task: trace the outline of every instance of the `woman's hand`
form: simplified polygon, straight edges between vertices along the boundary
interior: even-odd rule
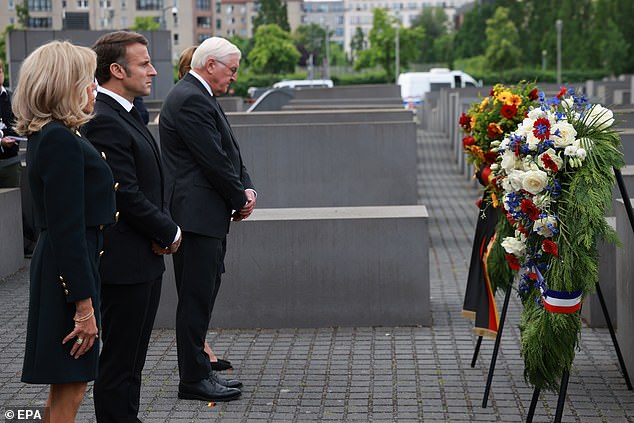
[[[73,330],[63,339],[62,343],[64,344],[74,339],[74,343],[71,349],[70,354],[76,359],[80,357],[88,351],[93,345],[98,337],[98,330],[94,313],[95,312],[92,306],[92,300],[88,298],[76,302],[76,310],[74,318],[75,326]]]

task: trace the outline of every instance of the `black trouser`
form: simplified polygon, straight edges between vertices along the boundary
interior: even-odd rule
[[[129,285],[103,285],[101,302],[102,324],[102,337],[103,345],[99,362],[99,374],[94,386],[94,401],[96,417],[99,423],[124,423],[141,422],[137,417],[139,408],[142,370],[144,366],[150,338],[160,298],[162,277],[151,282]]]
[[[216,297],[220,286],[225,250],[225,239],[203,236],[188,232],[183,232],[183,238],[179,250],[174,255],[174,265],[176,285],[178,296],[178,303],[176,315],[176,327],[177,349],[180,380],[184,382],[196,382],[209,376],[210,366],[209,357],[204,352],[204,344]]]

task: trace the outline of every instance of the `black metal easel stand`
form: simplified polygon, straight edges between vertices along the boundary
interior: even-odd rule
[[[568,383],[569,381],[569,371],[566,369],[563,370],[562,376],[558,398],[556,411],[555,416],[554,423],[561,423],[565,401]],[[540,392],[540,388],[535,388],[533,394],[527,417],[526,423],[532,423],[533,418],[537,403],[539,398]]]
[[[483,337],[484,336],[479,336],[475,347],[471,363],[471,368],[474,368],[476,363],[480,348],[482,343]]]
[[[495,343],[487,378],[484,395],[482,403],[482,408],[486,408],[490,391],[491,386],[496,363],[502,336],[506,315],[508,308],[511,293],[512,289],[512,284],[509,284],[506,291],[504,302],[500,318],[499,328],[496,336]]]

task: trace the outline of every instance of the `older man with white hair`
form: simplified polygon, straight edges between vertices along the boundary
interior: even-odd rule
[[[165,100],[161,111],[159,127],[162,152],[166,173],[167,200],[173,218],[183,230],[183,239],[179,250],[174,256],[174,267],[178,298],[176,321],[177,348],[180,379],[178,397],[184,399],[196,399],[206,401],[226,401],[237,399],[241,394],[239,380],[223,380],[212,371],[209,358],[204,351],[204,342],[224,267],[224,257],[226,249],[226,238],[231,220],[238,221],[248,218],[256,205],[256,194],[228,121],[215,97],[226,94],[231,83],[235,81],[240,62],[241,54],[237,47],[223,38],[214,37],[204,40],[193,54],[190,71],[172,89]]]

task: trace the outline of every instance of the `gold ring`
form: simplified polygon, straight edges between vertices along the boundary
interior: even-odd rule
[[[81,338],[77,338],[76,342],[79,346],[80,345],[82,344],[84,340]]]

